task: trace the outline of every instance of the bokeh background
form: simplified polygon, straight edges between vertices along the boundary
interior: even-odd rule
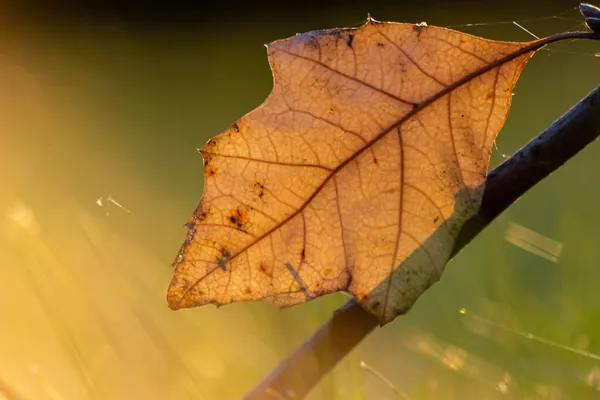
[[[529,40],[532,36],[509,21],[515,20],[539,37],[570,29],[583,29],[576,2],[340,1],[183,3],[174,1],[155,4],[124,2],[1,2],[0,12],[0,400],[239,399],[348,299],[343,293],[334,294],[283,311],[263,302],[170,311],[164,298],[172,272],[170,266],[185,236],[184,224],[202,195],[202,160],[195,150],[264,100],[272,85],[264,43],[314,29],[361,25],[369,12],[376,19],[447,26],[492,39]],[[310,394],[313,399],[600,399],[600,228],[598,175],[600,147],[594,143],[512,206],[450,263],[442,280],[428,291],[408,314],[374,332]],[[493,154],[494,166],[527,142],[600,83],[600,44],[579,42],[557,44],[537,53],[526,67],[515,90],[513,106]]]

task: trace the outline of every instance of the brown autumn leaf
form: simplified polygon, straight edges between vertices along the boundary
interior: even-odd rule
[[[360,28],[314,31],[274,42],[267,46],[275,87],[263,104],[203,146],[205,191],[199,206],[188,223],[188,236],[175,262],[175,273],[168,291],[168,303],[172,309],[264,299],[282,306],[291,306],[334,291],[347,290],[384,324],[408,310],[420,295],[441,277],[462,224],[479,210],[493,142],[504,123],[509,109],[514,86],[532,51],[513,56],[530,43],[492,41],[448,29],[421,24],[381,23],[370,19]]]

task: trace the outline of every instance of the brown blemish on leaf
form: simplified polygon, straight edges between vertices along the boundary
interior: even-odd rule
[[[210,153],[202,152],[201,152],[203,160],[203,162],[205,170],[209,167],[211,166],[211,162],[213,158],[213,157]]]
[[[198,221],[200,222],[204,220],[205,220],[208,215],[208,212],[201,212],[198,217]]]
[[[272,270],[266,262],[262,261],[261,261],[258,269],[264,274],[269,277],[272,277]]]
[[[224,272],[226,269],[226,263],[231,257],[229,250],[223,247],[220,252],[221,255],[216,257],[216,262],[219,268],[220,267]]]
[[[232,124],[232,128],[237,132],[241,131],[240,130],[240,128],[237,122]]]
[[[205,172],[207,176],[212,177],[217,173],[217,168],[211,165],[205,168]]]
[[[420,36],[423,31],[427,25],[427,23],[423,22],[413,25],[413,31],[417,33],[417,38],[420,38]]]
[[[338,39],[341,37],[345,30],[342,28],[338,29],[332,29],[330,30],[331,34],[331,36],[337,40]]]
[[[319,48],[319,42],[317,37],[314,36],[316,35],[309,35],[307,38],[306,43],[307,47],[311,48],[311,50],[318,50]]]
[[[347,38],[346,45],[350,48],[354,47],[353,46],[354,34],[350,34],[349,36],[348,34],[348,40]]]
[[[185,225],[188,230],[191,230],[195,228],[196,222],[196,218],[197,217],[193,216],[194,217],[187,221]]]
[[[232,210],[229,219],[230,224],[235,225],[239,230],[244,230],[249,220],[249,217],[247,208],[241,207],[237,207],[236,209]]]
[[[261,199],[264,197],[265,187],[262,183],[258,182],[254,182],[253,186],[259,198]]]

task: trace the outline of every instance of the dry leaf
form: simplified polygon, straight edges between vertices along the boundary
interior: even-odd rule
[[[346,290],[356,297],[365,309],[377,316],[383,325],[408,310],[419,296],[441,276],[461,226],[479,210],[493,142],[504,123],[519,74],[533,52],[511,56],[530,43],[492,41],[447,29],[420,24],[382,23],[370,19],[360,28],[326,30],[306,33],[268,44],[268,54],[275,85],[265,102],[201,148],[205,164],[205,193],[188,226],[188,236],[174,264],[175,274],[168,291],[169,306],[174,309],[211,303],[221,305],[237,301],[265,299],[282,306],[294,305],[334,291]]]

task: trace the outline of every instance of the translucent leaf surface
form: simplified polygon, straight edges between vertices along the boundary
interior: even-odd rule
[[[263,104],[203,146],[205,193],[188,226],[188,236],[174,264],[175,273],[168,291],[168,304],[175,309],[212,303],[221,305],[237,301],[264,299],[286,307],[335,291],[347,290],[384,324],[409,309],[418,297],[442,275],[460,227],[479,210],[493,142],[507,116],[515,83],[531,52],[500,62],[530,43],[491,41],[444,28],[370,21],[358,29],[336,29],[306,33],[268,44],[268,54],[275,86]]]

